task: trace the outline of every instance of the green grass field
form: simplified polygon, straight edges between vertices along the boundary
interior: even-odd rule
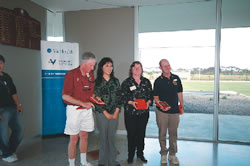
[[[238,81],[224,81],[220,82],[220,90],[223,91],[235,91],[235,92],[249,96],[250,96],[250,82]],[[214,82],[212,81],[182,81],[183,87],[185,92],[186,91],[213,91],[214,89]]]

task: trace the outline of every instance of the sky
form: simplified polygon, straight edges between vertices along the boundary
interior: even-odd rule
[[[198,68],[206,68],[214,66],[215,52],[215,30],[196,30],[192,31],[163,32],[145,33],[139,33],[139,53],[140,59],[144,67],[158,67],[160,59],[164,58],[168,59],[173,69],[183,68],[187,69]],[[222,29],[221,36],[221,45],[220,62],[221,66],[234,66],[238,67],[242,69],[250,69],[250,28],[232,28],[230,29]]]

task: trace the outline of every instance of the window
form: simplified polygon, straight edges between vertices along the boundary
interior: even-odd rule
[[[54,13],[50,11],[47,11],[47,40],[50,41],[64,41],[64,26],[63,17],[63,13]]]

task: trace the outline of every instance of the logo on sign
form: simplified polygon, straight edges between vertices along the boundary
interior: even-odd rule
[[[51,58],[49,62],[50,63],[52,63],[54,65],[56,61],[56,59],[52,60]]]
[[[47,51],[48,53],[61,54],[65,54],[70,55],[68,54],[73,54],[73,50],[71,49],[62,49],[52,48],[48,48]]]
[[[47,51],[49,53],[51,53],[52,52],[51,48],[48,48]]]

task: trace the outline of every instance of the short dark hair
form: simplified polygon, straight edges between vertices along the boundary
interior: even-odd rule
[[[1,60],[4,64],[5,63],[5,59],[0,53],[0,62]]]
[[[81,59],[82,57],[82,60],[87,62],[87,64],[90,59],[96,60],[96,59],[95,55],[91,52],[85,52],[84,54],[83,52]]]
[[[141,66],[142,70],[141,77],[143,73],[143,67],[140,61],[134,61],[130,66],[129,72],[129,76],[132,77],[132,68],[136,65],[134,64],[139,64]]]
[[[163,60],[164,60],[168,61],[169,64],[169,61],[166,59],[161,59],[159,63],[160,68],[161,66],[161,64]]]

